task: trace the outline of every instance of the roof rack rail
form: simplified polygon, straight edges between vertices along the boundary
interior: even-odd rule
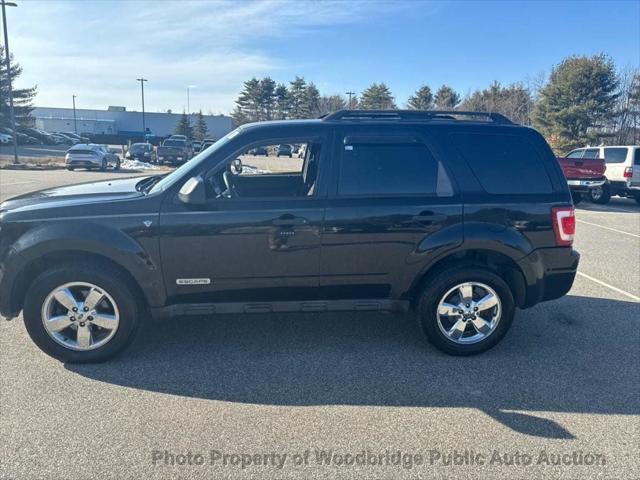
[[[436,120],[459,120],[459,117],[469,117],[472,119],[482,118],[497,124],[513,124],[513,122],[503,115],[495,112],[480,112],[449,110],[344,110],[340,110],[320,117],[323,121],[356,121],[379,120],[415,121]]]

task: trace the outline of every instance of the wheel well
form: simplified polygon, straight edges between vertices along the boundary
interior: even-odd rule
[[[481,267],[489,269],[503,278],[511,290],[517,306],[525,305],[526,297],[526,290],[525,279],[521,269],[514,260],[503,254],[486,250],[465,250],[467,251],[457,252],[452,254],[439,260],[430,267],[414,285],[410,293],[410,299],[414,307],[424,286],[430,279],[441,272],[450,268],[462,266],[477,267]]]
[[[16,279],[12,291],[12,305],[16,306],[15,311],[22,310],[26,294],[30,286],[37,277],[48,269],[56,265],[73,262],[74,263],[85,264],[89,263],[103,265],[108,268],[116,269],[128,278],[134,290],[139,301],[146,304],[144,295],[138,283],[130,272],[120,265],[107,257],[97,254],[80,251],[71,251],[58,251],[49,253],[36,259],[27,265]]]

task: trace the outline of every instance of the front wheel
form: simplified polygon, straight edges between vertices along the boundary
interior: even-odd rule
[[[456,355],[470,355],[480,353],[493,347],[501,340],[511,326],[515,311],[515,304],[512,292],[503,279],[492,271],[476,267],[461,268],[444,271],[432,278],[422,292],[418,308],[418,316],[423,331],[429,342],[445,353]]]
[[[135,288],[124,274],[108,265],[86,265],[64,264],[51,268],[37,277],[27,292],[24,307],[24,322],[28,333],[34,342],[48,355],[63,362],[84,363],[104,361],[120,352],[132,341],[141,323],[142,310],[133,293]]]

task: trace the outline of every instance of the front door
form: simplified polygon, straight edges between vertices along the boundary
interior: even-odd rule
[[[324,213],[324,199],[318,195],[318,166],[322,159],[322,141],[317,138],[306,142],[302,139],[283,139],[274,144],[253,146],[239,156],[241,163],[229,159],[229,168],[205,178],[214,186],[205,207],[194,208],[177,201],[165,201],[161,218],[161,247],[165,279],[171,303],[290,301],[297,300],[313,300],[317,294],[321,230]]]

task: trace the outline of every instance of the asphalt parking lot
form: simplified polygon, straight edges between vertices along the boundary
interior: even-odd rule
[[[609,205],[579,204],[575,248],[582,254],[579,274],[569,296],[518,313],[510,333],[496,348],[480,356],[465,358],[448,357],[422,341],[412,317],[365,313],[355,314],[258,315],[176,319],[147,325],[131,348],[112,362],[98,365],[64,365],[42,354],[29,339],[20,318],[0,323],[0,478],[114,478],[259,478],[282,479],[321,478],[485,478],[639,478],[640,406],[640,206],[632,200],[614,198]],[[126,175],[112,172],[22,171],[0,171],[0,200],[44,187]],[[318,461],[321,451],[338,455],[330,466]],[[345,454],[366,460],[346,465]],[[416,455],[423,455],[424,463],[419,466]],[[562,464],[552,464],[558,454]]]

